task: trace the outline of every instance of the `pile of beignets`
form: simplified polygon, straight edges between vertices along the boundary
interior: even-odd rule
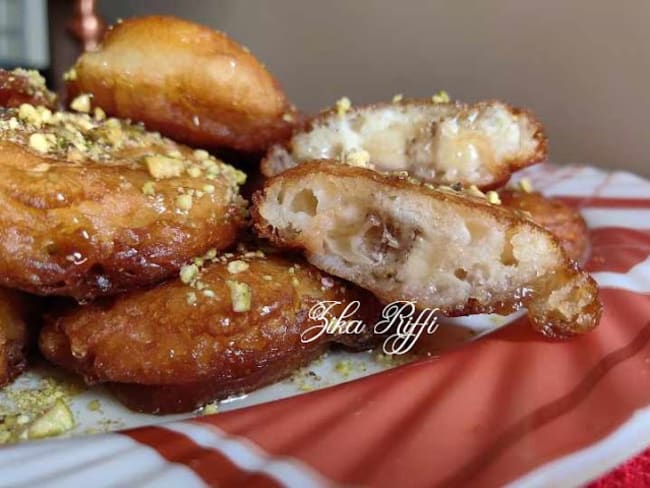
[[[88,384],[105,383],[125,405],[135,410],[156,413],[190,411],[224,396],[246,392],[285,377],[336,343],[360,350],[379,345],[383,337],[328,332],[312,342],[301,341],[301,333],[319,322],[309,311],[321,301],[337,301],[329,316],[335,317],[352,301],[362,303],[356,317],[372,326],[379,318],[383,304],[398,300],[414,301],[422,308],[437,308],[443,316],[512,312],[525,306],[532,326],[550,338],[585,333],[597,325],[601,311],[596,282],[578,266],[588,251],[587,227],[576,210],[532,191],[526,180],[516,188],[504,188],[513,172],[546,158],[546,136],[532,113],[495,101],[467,104],[451,101],[443,91],[430,99],[408,100],[397,95],[392,101],[355,108],[346,97],[314,117],[305,117],[291,104],[269,71],[245,48],[221,33],[177,18],[156,16],[125,20],[111,28],[97,51],[84,53],[66,74],[68,108],[62,110],[37,73],[21,70],[0,73],[0,280],[0,293],[0,385],[6,384],[24,369],[32,337],[47,361],[82,376]],[[252,205],[243,197],[252,190]]]

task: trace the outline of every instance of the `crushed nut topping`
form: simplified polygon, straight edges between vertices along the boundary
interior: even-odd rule
[[[89,113],[91,109],[91,96],[88,94],[82,94],[73,99],[70,104],[70,108],[75,111],[85,113]]]
[[[337,113],[339,117],[343,117],[347,111],[351,108],[351,102],[349,98],[347,97],[343,97],[336,102],[336,107]]]
[[[178,196],[176,200],[176,204],[177,208],[183,211],[188,211],[192,208],[193,204],[193,200],[191,195],[187,194],[182,194]]]
[[[530,179],[526,178],[522,178],[519,182],[519,187],[522,191],[526,193],[530,193],[534,192],[534,189]]]
[[[349,165],[357,167],[372,168],[375,167],[370,164],[370,155],[368,151],[364,150],[358,150],[349,152],[344,155],[344,162]]]
[[[403,100],[403,96],[401,93],[393,96],[392,101],[394,103],[398,103],[402,101]]]
[[[236,260],[228,263],[227,268],[228,272],[232,274],[236,274],[245,271],[249,268],[249,264],[246,262],[242,260]]]
[[[251,303],[252,295],[250,287],[247,283],[231,280],[226,280],[226,284],[230,290],[232,305],[233,312],[248,312],[251,307]]]
[[[450,98],[448,94],[445,90],[440,90],[439,92],[432,96],[432,101],[435,103],[446,103],[450,102]]]
[[[488,191],[486,195],[489,202],[490,203],[496,205],[500,205],[501,201],[499,196],[497,192],[493,191]]]

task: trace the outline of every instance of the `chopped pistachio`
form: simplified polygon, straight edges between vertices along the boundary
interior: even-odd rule
[[[149,172],[154,178],[159,179],[169,178],[181,176],[185,168],[185,163],[181,160],[174,158],[158,155],[154,155],[145,157],[145,163]]]
[[[351,166],[362,167],[367,167],[370,160],[370,154],[365,150],[359,150],[357,151],[353,151],[346,154],[345,158],[345,162]]]
[[[193,154],[196,159],[201,160],[205,160],[209,158],[210,156],[208,152],[202,149],[196,149],[198,150],[194,150]]]
[[[81,94],[74,99],[70,104],[70,108],[75,111],[85,113],[89,113],[91,109],[91,103],[89,94]]]
[[[499,196],[497,192],[493,191],[488,191],[486,195],[488,200],[491,204],[500,205],[501,201]]]
[[[100,121],[105,120],[106,116],[106,114],[102,108],[100,107],[95,107],[94,110],[94,115],[95,119]]]
[[[274,278],[270,275],[263,275],[263,279],[266,281],[272,281],[273,279]]]
[[[186,296],[186,300],[188,305],[194,305],[197,301],[197,296],[195,292],[188,292]]]
[[[209,415],[218,413],[218,407],[216,403],[211,403],[204,406],[201,413],[204,415]]]
[[[35,133],[30,135],[29,140],[29,146],[36,151],[40,153],[47,153],[50,149],[52,145],[51,139],[47,137],[50,134]]]
[[[232,274],[236,274],[244,271],[248,269],[249,269],[249,264],[247,262],[240,260],[236,260],[228,263],[227,268],[228,272]]]
[[[69,70],[63,74],[63,77],[64,81],[73,81],[77,79],[77,73],[75,68],[74,67]]]
[[[443,90],[440,90],[439,92],[434,95],[433,94],[432,101],[435,103],[447,103],[451,100],[447,92]]]
[[[206,289],[202,291],[203,295],[209,298],[214,298],[216,295],[214,291],[209,289]]]
[[[204,256],[204,259],[210,260],[214,259],[217,255],[217,250],[214,248],[209,249]]]
[[[101,406],[100,401],[96,399],[95,399],[88,402],[87,407],[90,411],[96,411],[100,410]]]
[[[339,117],[343,117],[347,111],[351,108],[351,102],[349,98],[347,97],[343,97],[336,102],[336,107],[337,113]]]
[[[394,103],[397,103],[403,100],[403,96],[400,92],[400,94],[396,94],[392,99],[393,104]]]
[[[531,193],[535,190],[534,189],[530,180],[530,179],[526,178],[522,178],[519,183],[519,185],[520,189],[526,193]]]
[[[40,127],[41,122],[40,117],[35,107],[30,104],[24,103],[20,105],[18,113],[18,118],[26,122]]]
[[[143,185],[142,189],[142,193],[146,195],[154,195],[155,193],[155,183],[152,181],[148,181]]]
[[[181,210],[187,211],[191,209],[193,205],[193,203],[192,196],[188,194],[180,194],[176,199],[176,206]]]
[[[290,113],[284,113],[282,116],[282,120],[288,123],[292,123],[294,120],[294,116]]]
[[[188,284],[192,282],[198,275],[199,271],[199,267],[194,264],[188,264],[190,265],[185,265],[181,267],[180,272],[180,278],[183,283]]]
[[[73,415],[66,403],[61,399],[57,399],[53,406],[31,423],[26,432],[27,439],[37,439],[47,437],[56,436],[73,428],[75,424]]]
[[[187,173],[190,177],[195,178],[201,177],[202,173],[202,172],[200,168],[196,166],[192,166],[187,169]]]
[[[230,290],[232,305],[233,312],[246,312],[250,310],[252,297],[251,290],[248,284],[242,282],[231,280],[226,280],[226,284]]]
[[[211,184],[205,184],[202,188],[205,193],[209,194],[213,194],[215,191],[215,186]]]

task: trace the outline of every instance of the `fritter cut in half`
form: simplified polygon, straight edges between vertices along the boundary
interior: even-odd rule
[[[131,124],[96,113],[94,117],[82,113],[52,112],[45,107],[22,104],[19,108],[0,111],[0,284],[41,295],[60,295],[88,299],[158,282],[178,272],[182,264],[212,248],[219,250],[232,244],[244,223],[245,201],[238,195],[238,184],[243,182],[245,175],[202,151],[195,151]]]
[[[495,188],[506,182],[514,171],[544,159],[546,155],[546,139],[540,123],[528,112],[513,108],[501,102],[482,102],[472,105],[457,103],[439,103],[429,99],[403,101],[351,108],[339,101],[338,108],[315,117],[305,129],[294,134],[287,144],[272,146],[262,164],[262,173],[269,177],[309,160],[320,159],[334,159],[345,164],[370,168],[382,172],[406,172],[411,176],[428,183],[476,185],[481,188]]]
[[[44,78],[35,70],[28,70],[19,68],[9,71],[0,68],[0,107],[19,107],[22,103],[44,106],[50,109],[56,108],[57,102],[57,98],[55,94],[47,89]]]
[[[265,151],[272,143],[290,137],[296,114],[276,80],[248,50],[218,31],[173,17],[153,16],[125,20],[110,29],[99,49],[82,55],[67,75],[69,95],[93,94],[93,103],[111,115],[143,122],[149,130],[156,130],[178,141],[205,148],[230,148],[251,152]]]
[[[364,321],[371,332],[380,307],[372,295],[325,275],[302,260],[284,258],[255,251],[215,258],[207,255],[182,269],[180,277],[147,291],[139,291],[117,297],[107,302],[78,307],[65,315],[52,319],[43,329],[40,338],[40,348],[45,357],[54,363],[84,376],[88,383],[108,382],[121,401],[134,410],[158,413],[189,411],[211,401],[252,390],[280,379],[320,355],[329,342],[335,341],[362,348],[368,345],[373,335],[327,334],[317,336],[306,333],[313,341],[301,341],[302,332],[321,323],[321,312],[309,313],[320,301],[339,301],[326,317],[338,316],[350,301],[359,300],[361,305],[356,318]]]
[[[452,190],[444,191],[407,180],[385,176],[370,170],[331,163],[316,162],[304,164],[267,181],[263,190],[254,195],[253,216],[257,232],[279,246],[304,250],[307,259],[322,270],[355,283],[371,291],[385,302],[412,300],[421,308],[436,308],[448,316],[488,312],[507,313],[525,305],[536,329],[549,336],[564,336],[585,332],[597,325],[601,310],[596,283],[568,259],[556,240],[548,231],[506,209]]]
[[[536,223],[549,231],[556,237],[569,258],[579,263],[584,262],[587,258],[589,246],[589,234],[587,226],[579,211],[556,199],[546,197],[538,192],[510,189],[498,191],[502,203],[505,207],[524,212]]]
[[[17,377],[25,368],[27,364],[26,355],[28,346],[31,338],[33,343],[34,333],[30,334],[30,326],[36,315],[36,310],[26,295],[16,291],[0,288],[0,387],[4,386]]]

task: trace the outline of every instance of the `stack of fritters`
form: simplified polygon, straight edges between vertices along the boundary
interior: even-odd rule
[[[545,158],[546,140],[539,122],[529,113],[495,101],[466,106],[439,95],[431,100],[405,100],[354,109],[346,99],[304,124],[270,73],[244,48],[220,33],[170,16],[127,20],[111,30],[98,50],[84,54],[67,74],[71,111],[56,111],[53,96],[24,71],[0,75],[0,175],[0,285],[38,295],[72,297],[81,304],[49,310],[39,340],[40,350],[49,361],[83,376],[88,383],[108,383],[119,399],[132,409],[160,413],[187,411],[224,396],[248,391],[286,376],[337,342],[361,350],[381,340],[370,333],[383,303],[406,299],[449,316],[487,312],[506,313],[526,306],[533,325],[545,335],[559,337],[586,332],[597,324],[600,314],[596,283],[571,260],[585,256],[587,230],[577,212],[534,193],[507,191],[501,204],[495,189],[506,183],[513,172]],[[0,326],[0,357],[11,370],[0,377],[5,382],[23,367],[27,331],[12,304],[25,298],[8,294]],[[364,335],[345,335],[340,328],[307,343],[302,334],[323,321],[312,308],[323,300],[338,302],[324,318],[334,318],[354,300],[362,304],[355,318],[369,325]],[[262,154],[261,173],[269,178],[255,195],[250,220],[240,188],[247,176],[206,151],[223,151],[249,159],[253,153]],[[262,250],[249,229],[276,247]],[[304,258],[278,249],[302,252]]]

